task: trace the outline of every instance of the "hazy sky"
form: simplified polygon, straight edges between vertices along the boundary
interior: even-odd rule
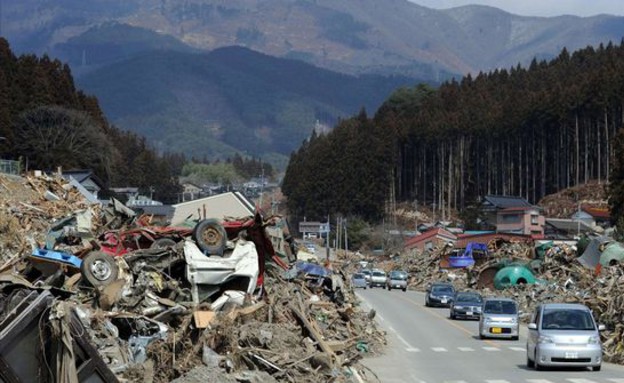
[[[443,9],[470,4],[476,4],[492,6],[514,14],[526,16],[542,16],[546,17],[563,15],[590,16],[601,14],[624,15],[624,1],[620,0],[409,0],[415,3],[431,8],[439,9]]]

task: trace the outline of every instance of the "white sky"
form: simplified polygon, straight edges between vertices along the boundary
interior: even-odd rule
[[[492,6],[503,10],[513,14],[525,16],[542,16],[547,17],[565,15],[574,15],[583,17],[592,16],[599,14],[608,14],[620,16],[624,15],[624,0],[408,0],[426,7],[437,9],[445,9],[470,4],[476,4]]]

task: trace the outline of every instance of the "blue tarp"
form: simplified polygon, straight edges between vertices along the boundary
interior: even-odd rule
[[[331,275],[331,271],[326,268],[322,266],[317,264],[299,261],[295,263],[295,268],[300,272],[312,275],[317,276],[323,277]]]

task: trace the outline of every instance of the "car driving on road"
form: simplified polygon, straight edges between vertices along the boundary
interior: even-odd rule
[[[449,307],[453,299],[456,292],[454,287],[452,284],[443,282],[436,282],[428,286],[425,297],[425,305],[429,307],[432,306],[436,306]]]
[[[532,316],[528,326],[529,332],[527,343],[527,366],[539,369],[543,367],[552,366],[590,367],[595,371],[600,371],[602,359],[602,346],[599,332],[605,329],[605,325],[597,325],[589,308],[582,304],[547,303],[538,306]]]
[[[386,274],[383,270],[379,269],[373,269],[371,275],[369,282],[369,285],[371,288],[376,287],[385,287],[387,276],[386,278]]]
[[[392,270],[388,275],[386,282],[386,289],[391,290],[394,288],[400,289],[405,292],[407,289],[407,283],[408,275],[406,271]]]
[[[485,298],[479,323],[479,335],[482,340],[487,337],[506,338],[517,340],[519,336],[519,331],[518,308],[516,302],[510,298]]]
[[[352,280],[351,278],[353,288],[361,288],[366,289],[367,287],[367,282],[364,274],[362,273],[354,273],[352,276]]]
[[[450,306],[450,318],[453,319],[461,318],[474,319],[479,319],[481,313],[483,300],[481,295],[479,293],[471,292],[457,292]]]

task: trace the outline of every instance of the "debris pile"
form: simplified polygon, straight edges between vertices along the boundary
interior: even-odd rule
[[[624,269],[621,263],[595,267],[597,260],[589,267],[580,262],[582,254],[578,254],[577,247],[563,244],[549,246],[542,254],[533,244],[500,240],[494,240],[487,245],[490,251],[488,260],[467,268],[441,268],[441,261],[448,252],[448,248],[438,248],[427,252],[406,254],[385,263],[385,269],[406,269],[410,274],[409,288],[423,291],[428,283],[435,281],[452,282],[458,290],[476,290],[487,296],[506,296],[514,298],[518,302],[521,312],[520,318],[526,323],[537,305],[541,303],[554,302],[579,303],[587,305],[593,312],[597,321],[606,325],[608,331],[602,332],[605,361],[624,364]],[[519,265],[531,271],[535,275],[535,284],[520,283],[507,286],[503,289],[496,289],[494,285],[495,276],[500,270],[511,265]]]
[[[359,309],[357,300],[341,271],[302,261],[289,263],[278,256],[265,229],[276,224],[279,217],[250,216],[223,220],[205,219],[175,227],[146,226],[147,221],[117,201],[105,207],[87,201],[76,187],[59,178],[45,176],[22,178],[0,175],[0,332],[0,381],[78,382],[91,380],[139,382],[270,382],[365,381],[367,373],[358,361],[366,354],[379,352],[386,339],[372,317]]]

